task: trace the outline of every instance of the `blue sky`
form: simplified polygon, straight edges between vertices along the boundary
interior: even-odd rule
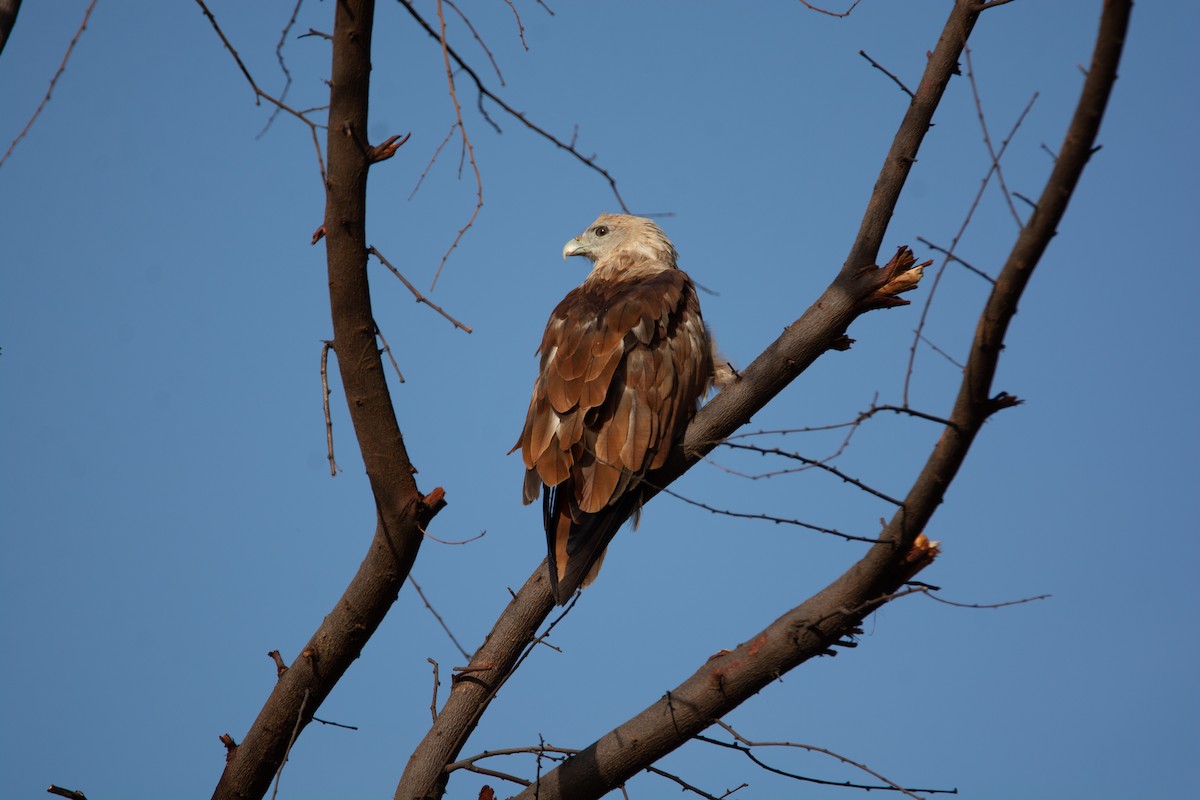
[[[100,2],[45,112],[0,170],[0,495],[1,703],[0,794],[33,798],[52,782],[101,798],[207,794],[224,764],[219,733],[241,738],[275,679],[268,649],[292,659],[353,574],[372,532],[374,510],[336,381],[333,400],[340,475],[328,475],[318,369],[321,341],[330,335],[322,248],[307,243],[322,217],[323,192],[307,130],[282,117],[259,139],[267,116],[193,2]],[[945,553],[922,577],[959,602],[988,603],[1050,593],[1051,599],[999,610],[961,610],[909,597],[870,617],[859,648],[793,671],[727,719],[747,737],[827,746],[912,787],[957,788],[964,798],[1190,798],[1200,737],[1195,624],[1197,389],[1197,271],[1191,266],[1200,165],[1192,139],[1200,121],[1195,59],[1200,13],[1193,5],[1139,4],[1097,152],[1015,318],[996,384],[1027,402],[990,420],[928,532]],[[468,10],[504,73],[503,88],[463,26],[451,24],[453,43],[515,108],[599,159],[636,213],[655,213],[705,294],[703,311],[732,361],[745,365],[818,295],[842,263],[907,98],[857,53],[861,49],[913,85],[945,19],[945,2],[864,3],[842,21],[782,1],[741,7],[707,3],[552,3],[555,15],[520,0],[527,53],[505,3]],[[474,93],[458,84],[483,181],[485,205],[430,296],[476,332],[454,330],[373,265],[376,315],[408,380],[392,394],[422,490],[444,485],[449,503],[430,531],[441,539],[487,535],[465,547],[426,543],[413,573],[461,641],[473,647],[544,554],[539,510],[519,504],[521,465],[508,452],[522,423],[547,313],[584,276],[584,261],[560,262],[561,245],[616,202],[603,180],[497,112],[498,136],[474,110]],[[640,530],[619,535],[599,579],[543,648],[506,687],[463,754],[538,742],[579,748],[649,704],[719,649],[734,646],[844,571],[860,547],[790,527],[719,517],[664,496],[648,507]],[[475,202],[470,172],[457,179],[458,143],[449,144],[412,200],[408,196],[453,122],[439,49],[395,4],[377,10],[371,137],[412,131],[410,143],[371,173],[369,240],[423,289]],[[390,796],[409,751],[428,726],[432,657],[445,677],[462,659],[409,588],[318,716],[360,728],[309,727],[283,774],[282,797]],[[972,37],[972,58],[993,138],[1001,140],[1036,91],[1040,95],[1004,157],[1009,188],[1036,197],[1076,100],[1098,20],[1099,2],[1017,2],[987,12]],[[900,402],[908,353],[928,282],[906,308],[869,314],[852,326],[853,350],[828,354],[750,423],[751,430],[844,423],[872,402]],[[887,236],[885,248],[951,240],[989,165],[967,80],[953,81]],[[813,471],[758,481],[702,464],[675,487],[706,502],[870,534],[886,505]],[[86,2],[26,3],[0,63],[0,147],[6,148],[32,114],[82,17]],[[837,465],[890,494],[903,494],[938,432],[925,423],[879,417],[861,428]],[[771,777],[726,752],[693,742],[662,765],[714,793],[748,782],[734,797],[840,796]],[[268,91],[283,86],[273,51],[292,2],[210,4],[251,70]],[[964,355],[987,284],[961,269],[948,269],[930,313],[927,337],[956,359]],[[994,274],[1017,228],[993,186],[958,251]],[[914,408],[945,414],[958,379],[956,366],[922,346],[909,396]],[[296,106],[322,105],[328,45],[312,37],[287,43]],[[780,768],[835,781],[865,777],[815,754],[763,751]],[[836,449],[840,433],[770,440],[816,458]],[[744,473],[779,469],[779,463],[717,451],[716,462]],[[631,797],[675,796],[675,785],[645,774],[629,784]],[[296,30],[329,29],[330,3],[307,2]],[[459,774],[449,796],[474,799],[483,778]],[[496,767],[532,775],[532,761]]]

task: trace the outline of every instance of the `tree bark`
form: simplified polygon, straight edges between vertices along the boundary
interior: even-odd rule
[[[982,313],[949,424],[904,501],[871,550],[836,581],[731,652],[707,661],[696,673],[651,706],[542,777],[538,783],[517,795],[517,800],[584,800],[601,797],[685,742],[789,670],[827,649],[888,600],[937,553],[917,540],[960,467],[976,434],[991,413],[1012,404],[1007,395],[989,396],[1006,330],[1034,268],[1057,228],[1091,153],[1116,75],[1132,5],[1131,0],[1106,0],[1095,50],[1083,91],[1057,161],[1031,219],[1023,228],[999,276]]]
[[[367,555],[341,598],[288,669],[282,675],[244,740],[232,749],[213,798],[262,798],[284,760],[287,750],[362,649],[396,599],[423,540],[422,529],[444,503],[439,489],[426,498],[419,493],[391,401],[376,339],[368,279],[365,222],[367,177],[374,155],[366,137],[374,0],[337,0],[335,7],[328,138],[325,233],[334,348],[353,426],[376,503],[377,525]]]
[[[786,671],[827,650],[930,561],[937,550],[913,545],[939,503],[985,418],[1005,404],[988,397],[999,347],[1021,291],[1063,212],[1079,172],[1055,171],[1038,212],[1021,236],[1006,267],[985,310],[950,424],[898,513],[885,528],[878,543],[842,577],[728,655],[710,661],[676,690],[550,773],[520,797],[597,798],[686,741]],[[874,266],[886,229],[916,155],[984,4],[960,0],[956,1],[879,175],[857,236],[837,277],[820,298],[743,372],[740,381],[727,388],[699,412],[688,428],[680,454],[646,481],[661,488],[667,486],[744,423],[842,337],[855,318],[869,309],[895,304],[879,293],[896,271]],[[447,779],[444,766],[454,761],[498,688],[507,678],[553,606],[542,563],[512,601],[471,663],[471,682],[458,682],[429,733],[411,756],[394,797],[411,800],[442,796]],[[1111,87],[1124,29],[1129,1],[1108,4],[1089,87]],[[1094,138],[1108,89],[1087,88],[1081,108],[1091,108],[1090,127],[1076,120],[1066,143],[1073,157],[1060,157],[1060,167],[1067,170],[1083,141],[1085,154]]]

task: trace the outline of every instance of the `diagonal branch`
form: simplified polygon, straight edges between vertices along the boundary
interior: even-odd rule
[[[648,485],[666,487],[743,424],[825,352],[837,344],[853,320],[866,311],[889,304],[878,293],[913,264],[896,259],[883,269],[873,265],[904,183],[942,95],[957,66],[958,57],[978,14],[970,2],[958,1],[954,7],[927,66],[914,99],[903,118],[869,202],[859,232],[843,268],[821,297],[745,370],[740,381],[729,386],[699,412],[687,430],[683,446],[672,461],[645,479]],[[438,719],[412,754],[395,793],[397,800],[442,796],[445,786],[444,766],[455,759],[494,695],[492,688],[505,680],[553,606],[544,561],[514,597],[473,659],[475,682],[460,681],[446,702]],[[585,760],[575,759],[551,774],[561,777],[564,770],[588,776],[577,785],[573,778],[563,784],[595,790],[597,774],[582,764],[594,765],[594,745]],[[672,742],[644,763],[650,763],[682,742],[667,735],[661,743]],[[577,795],[571,789],[562,794],[546,794],[547,784],[541,781],[542,798]],[[607,780],[599,782],[611,789],[621,783]],[[623,780],[635,773],[622,770]]]
[[[895,591],[932,560],[938,550],[921,534],[962,463],[973,440],[987,418],[1005,404],[1004,395],[991,396],[991,388],[1005,333],[1029,278],[1054,233],[1091,153],[1116,75],[1132,4],[1129,0],[1106,0],[1091,67],[1059,158],[1031,218],[1018,237],[984,309],[950,420],[955,424],[946,428],[900,509],[883,530],[882,540],[836,581],[731,652],[708,661],[696,673],[651,706],[545,776],[518,798],[597,798],[642,768],[668,753],[790,669],[823,652],[872,611],[896,596]],[[956,13],[966,4],[958,2]]]

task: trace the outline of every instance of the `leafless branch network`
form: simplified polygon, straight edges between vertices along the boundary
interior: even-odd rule
[[[903,505],[902,501],[896,499],[884,493],[849,475],[827,463],[828,459],[822,460],[809,458],[796,453],[776,448],[742,444],[727,441],[721,445],[730,449],[759,453],[763,455],[773,455],[799,462],[808,467],[824,471],[863,491],[898,507]]]
[[[866,765],[823,747],[785,741],[755,741],[748,739],[722,720],[718,720],[714,723],[733,736],[734,742],[725,742],[702,735],[694,737],[699,741],[740,752],[757,766],[769,772],[798,781],[822,785],[871,790],[888,790],[898,792],[915,800],[922,800],[917,793],[934,794],[957,794],[957,789],[928,789],[906,788],[895,782]],[[843,763],[869,774],[884,785],[859,784],[848,781],[837,781],[815,778],[774,767],[761,760],[754,752],[754,748],[794,748],[829,756]]]
[[[908,407],[910,390],[914,372],[917,353],[941,280],[951,259],[964,263],[955,256],[956,249],[971,223],[978,207],[993,175],[997,172],[1000,160],[1038,98],[1039,94],[1035,92],[1019,115],[999,148],[991,157],[991,162],[961,223],[948,248],[935,248],[944,253],[945,257],[939,266],[929,287],[922,309],[910,348],[902,393],[902,404]],[[995,280],[985,275],[994,287]]]
[[[983,139],[994,167],[994,173],[1003,196],[1018,229],[1024,225],[1012,202],[1012,197],[1007,186],[999,160],[999,155],[992,143],[973,67],[971,47],[965,46],[964,51],[966,71],[974,104],[979,122]]]
[[[436,287],[436,283],[449,256],[458,245],[467,231],[472,227],[484,203],[482,179],[475,156],[473,147],[463,120],[461,107],[457,95],[456,84],[446,34],[446,27],[442,0],[437,0],[436,9],[439,26],[437,36],[441,46],[449,94],[454,110],[457,128],[461,137],[464,154],[468,159],[475,178],[476,200],[472,213],[465,224],[460,228],[451,244],[440,261],[431,284],[431,290]],[[411,3],[401,3],[411,9]]]
[[[276,59],[285,77],[284,86],[279,95],[280,101],[286,101],[287,95],[294,81],[283,54],[283,50],[289,33],[295,24],[304,0],[297,0],[290,16],[283,28],[275,49]],[[281,110],[278,106],[275,106],[266,123],[255,138],[260,140],[267,132],[277,117]],[[307,112],[301,111],[302,115]]]
[[[445,3],[456,13],[466,26],[487,57],[494,71],[501,86],[505,86],[506,84],[500,69],[492,53],[485,42],[467,16],[450,0],[445,0]],[[522,38],[522,42],[524,45],[523,32],[523,27],[521,28]],[[504,1],[511,7],[511,0]]]
[[[209,21],[224,46],[234,59],[237,66],[254,92],[256,105],[262,100],[266,100],[278,110],[288,113],[308,127],[314,147],[322,182],[327,180],[325,161],[319,139],[319,130],[325,129],[325,125],[316,122],[309,118],[307,111],[298,111],[276,97],[262,90],[221,28],[215,17],[203,0],[195,1]]]
[[[617,188],[616,181],[609,172],[595,163],[595,157],[584,156],[575,146],[573,142],[568,144],[529,120],[524,114],[514,109],[486,87],[475,71],[466,63],[434,28],[417,11],[411,0],[400,0],[400,4],[430,35],[441,43],[444,51],[473,81],[480,95],[491,101],[534,133],[550,142],[556,147],[565,151],[583,164],[603,177],[608,183],[621,209],[626,213],[630,213]]]

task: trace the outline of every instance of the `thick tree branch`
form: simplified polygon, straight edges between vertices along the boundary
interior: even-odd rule
[[[0,52],[2,52],[14,26],[21,6],[21,0],[0,0]]]
[[[337,361],[351,417],[377,507],[377,528],[365,559],[340,600],[287,671],[283,673],[244,741],[232,752],[213,798],[260,798],[284,759],[290,741],[299,735],[383,619],[405,581],[423,538],[421,529],[445,503],[440,488],[424,498],[418,490],[392,406],[376,339],[369,292],[365,222],[367,174],[376,154],[366,137],[374,0],[340,0],[335,5],[328,139],[327,201],[325,223],[330,299]]]
[[[885,305],[878,297],[882,289],[913,266],[895,259],[885,269],[874,266],[887,225],[921,143],[978,14],[968,1],[959,0],[952,10],[912,102],[900,126],[870,200],[860,231],[841,271],[822,296],[743,372],[741,380],[726,388],[699,412],[687,430],[684,443],[673,460],[647,478],[647,484],[665,488],[755,414],[822,354],[835,346],[853,320],[864,312]],[[442,795],[445,782],[444,766],[454,760],[492,698],[491,691],[455,687],[434,725],[410,758],[395,795],[396,800],[413,800]],[[491,687],[504,681],[553,605],[543,562],[511,602],[470,665],[481,670],[472,674]],[[595,781],[596,772],[570,767],[568,774],[590,773],[581,783],[589,794],[607,780]],[[682,743],[666,735],[651,762]],[[831,630],[811,639],[824,651],[839,630]],[[575,761],[595,763],[593,754],[574,760],[553,772],[558,782],[565,769]],[[584,797],[564,788],[565,793],[541,796]],[[725,712],[708,717],[708,723]],[[541,791],[548,789],[544,778]]]
[[[1018,237],[981,316],[951,420],[900,509],[885,528],[881,541],[835,582],[726,655],[709,660],[695,674],[651,706],[545,776],[518,797],[545,800],[598,798],[709,726],[721,716],[800,663],[822,653],[872,611],[892,598],[894,592],[937,554],[920,533],[940,503],[980,427],[1004,401],[989,395],[1005,333],[1029,278],[1058,225],[1091,152],[1116,75],[1132,3],[1128,0],[1106,0],[1091,67],[1059,158],[1030,221]]]

